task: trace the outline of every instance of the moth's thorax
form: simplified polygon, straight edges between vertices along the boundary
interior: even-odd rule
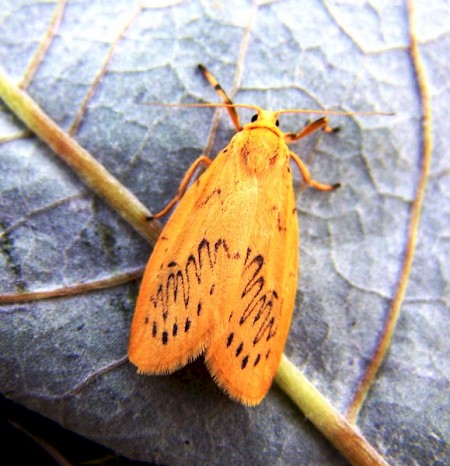
[[[235,147],[240,147],[239,154],[245,166],[251,171],[257,173],[261,173],[267,170],[273,170],[275,165],[284,164],[289,160],[289,151],[285,142],[283,134],[274,123],[259,121],[256,122],[245,125],[243,129],[235,135],[236,141]]]

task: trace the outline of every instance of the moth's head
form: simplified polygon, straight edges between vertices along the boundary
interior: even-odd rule
[[[245,125],[245,129],[252,130],[252,129],[265,128],[272,130],[276,133],[281,135],[281,131],[277,128],[279,127],[278,112],[273,112],[268,110],[258,109],[258,112],[252,117],[251,122]]]

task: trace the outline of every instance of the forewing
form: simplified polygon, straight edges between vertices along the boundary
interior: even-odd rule
[[[213,333],[205,359],[211,373],[219,385],[234,398],[249,405],[254,405],[260,402],[269,389],[278,366],[288,333],[295,301],[298,265],[298,224],[291,175],[288,161],[258,179],[258,199],[254,216],[247,210],[241,217],[241,222],[252,221],[251,234],[248,238],[243,238],[238,248],[244,259],[236,276],[237,295],[233,301],[229,300],[220,303],[224,324],[220,331]],[[252,193],[248,193],[247,201],[250,205]]]
[[[228,299],[232,300],[238,291],[236,277],[240,277],[245,251],[241,245],[243,241],[247,246],[253,222],[241,226],[242,216],[247,208],[254,212],[256,196],[250,196],[253,200],[248,202],[248,198],[235,195],[243,191],[250,193],[256,189],[255,180],[243,184],[238,161],[227,154],[228,149],[224,149],[206,171],[189,189],[183,197],[160,236],[147,265],[139,293],[131,329],[129,352],[130,361],[135,364],[140,372],[152,374],[172,372],[197,356],[209,346],[213,337],[223,325],[220,312],[223,302]]]

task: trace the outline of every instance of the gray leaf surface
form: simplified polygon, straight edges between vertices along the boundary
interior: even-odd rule
[[[285,0],[264,3],[191,1],[149,2],[121,38],[89,104],[76,139],[155,213],[174,196],[185,171],[206,146],[211,128],[213,109],[181,109],[146,106],[139,102],[218,101],[217,97],[195,69],[200,61],[209,67],[227,91],[233,88],[239,62],[243,64],[234,100],[270,108],[339,108],[350,111],[390,111],[394,116],[330,118],[342,131],[292,146],[307,162],[314,177],[325,182],[341,181],[343,186],[332,194],[305,190],[298,201],[301,238],[299,292],[286,353],[341,412],[346,409],[374,349],[396,288],[407,238],[407,225],[420,169],[420,104],[408,48],[406,5],[401,2],[330,2]],[[249,409],[228,399],[214,384],[200,360],[168,377],[140,377],[128,362],[102,374],[73,394],[80,382],[125,355],[138,282],[75,296],[0,307],[0,390],[6,396],[131,458],[162,464],[342,465],[347,463],[275,385],[260,406]],[[448,144],[450,132],[448,71],[450,11],[447,2],[417,3],[419,38],[431,87],[434,125],[433,160],[411,280],[390,351],[357,423],[376,449],[392,464],[450,465],[449,441],[450,163]],[[0,294],[58,288],[111,276],[144,265],[152,248],[94,194],[39,139],[27,137],[0,144]],[[138,4],[134,1],[77,0],[67,4],[60,28],[27,91],[61,127],[68,129],[118,33]],[[55,8],[54,2],[3,1],[0,11],[0,64],[10,76],[19,81],[43,36]],[[223,112],[213,148],[215,152],[226,144],[234,130]],[[0,136],[22,131],[23,125],[2,107]],[[282,129],[293,132],[303,125],[306,118],[290,115],[281,121]],[[243,122],[252,116],[243,111]],[[248,31],[248,46],[242,46]]]

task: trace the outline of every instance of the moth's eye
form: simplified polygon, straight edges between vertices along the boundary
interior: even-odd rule
[[[275,123],[278,128],[279,126],[279,120],[277,119]]]
[[[254,122],[258,119],[258,115],[256,114],[252,117],[251,122]]]

